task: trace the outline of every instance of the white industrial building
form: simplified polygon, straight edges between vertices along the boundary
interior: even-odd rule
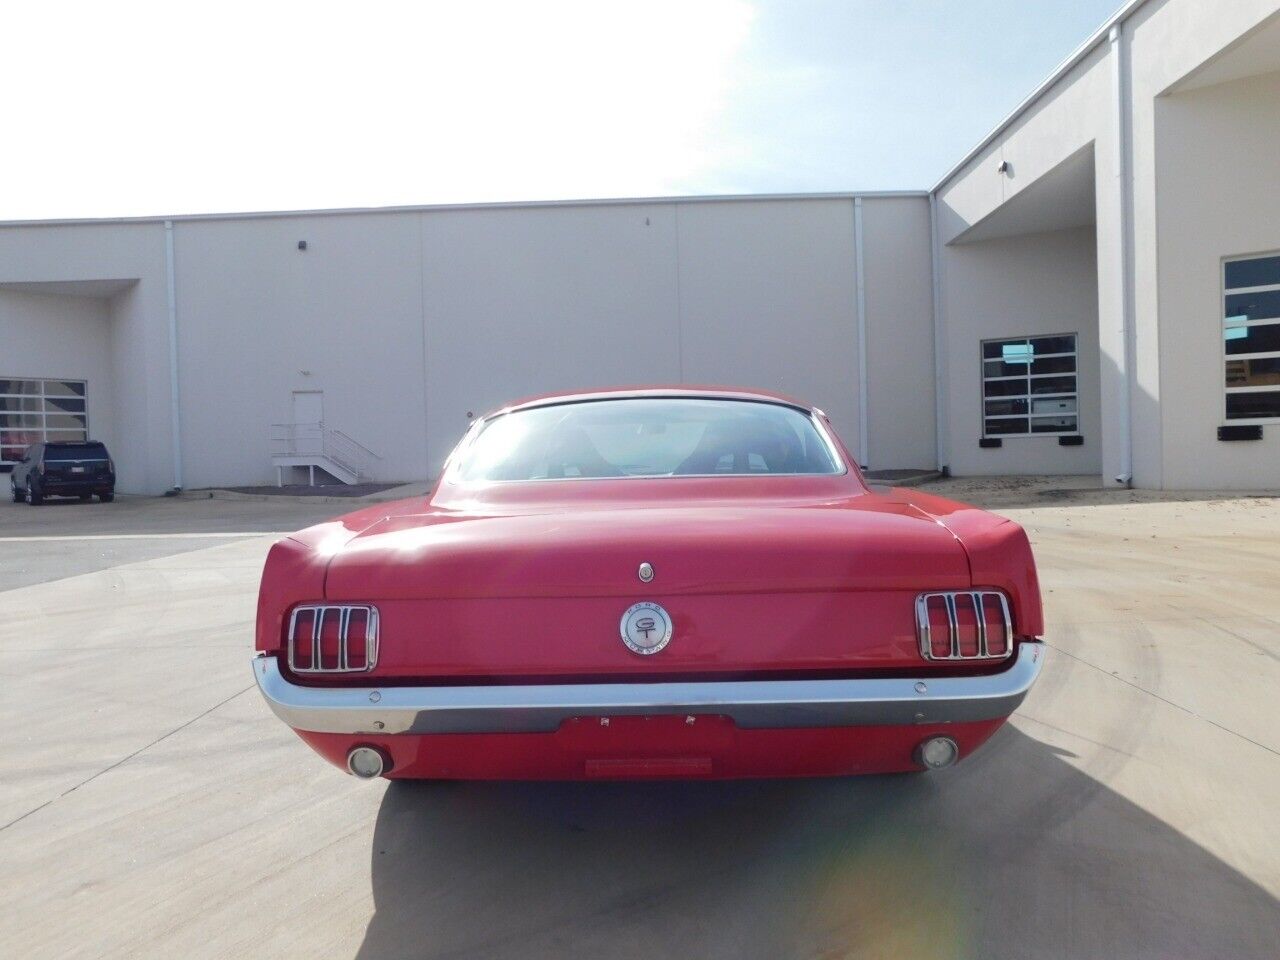
[[[941,467],[955,474],[1092,474],[1153,489],[1280,487],[1280,0],[1134,0],[1093,36],[929,192],[595,201],[0,224],[0,469],[32,440],[91,436],[109,443],[124,492],[272,483],[291,443],[302,464],[322,443],[341,479],[410,480],[431,476],[474,413],[541,391],[645,383],[721,383],[779,389],[824,407],[861,460],[873,468]]]

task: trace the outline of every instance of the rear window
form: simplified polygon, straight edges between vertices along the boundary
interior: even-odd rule
[[[630,398],[551,405],[513,412],[490,420],[462,452],[454,477],[467,482],[620,477],[662,477],[667,476],[836,474],[844,471],[829,444],[806,413],[777,403],[713,399],[661,398]]]
[[[53,462],[69,460],[107,459],[108,455],[103,443],[82,443],[80,444],[50,444],[45,447],[43,458],[46,462]]]

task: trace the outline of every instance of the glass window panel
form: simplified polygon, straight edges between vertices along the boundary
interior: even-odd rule
[[[986,419],[986,434],[990,436],[1013,434],[1024,434],[1028,432],[1028,421],[1024,418],[1015,418],[1011,419]]]
[[[1237,321],[1241,318],[1249,320],[1280,318],[1280,290],[1267,291],[1239,294],[1230,294],[1226,296],[1224,318]]]
[[[1229,360],[1226,364],[1226,372],[1225,385],[1229,387],[1280,385],[1280,358],[1264,358],[1247,360]]]
[[[86,402],[83,398],[67,397],[53,397],[44,400],[44,410],[52,412],[84,412],[86,408]]]
[[[1002,359],[1005,364],[1025,365],[1031,362],[1033,354],[1031,346],[1026,343],[1017,343],[1002,345]]]
[[[1034,399],[1031,403],[1031,414],[1065,414],[1077,412],[1077,401],[1075,397],[1055,397],[1053,398]]]
[[[1027,365],[1008,363],[998,360],[984,362],[984,377],[1005,377],[1016,376],[1025,378],[1028,371]]]
[[[1030,391],[1033,395],[1038,394],[1065,393],[1076,393],[1076,380],[1075,375],[1070,376],[1047,377],[1030,381]]]
[[[1015,399],[995,400],[986,400],[985,411],[987,416],[1028,414],[1028,402],[1024,397]]]
[[[1026,396],[1027,391],[1027,382],[1024,378],[1019,380],[1003,381],[997,380],[984,382],[984,397]]]
[[[1062,356],[1036,360],[1031,365],[1030,372],[1034,375],[1056,373],[1071,373],[1076,371],[1076,358],[1072,356]]]
[[[0,394],[17,394],[38,395],[41,391],[40,381],[13,379],[0,379]]]
[[[1047,354],[1068,353],[1074,353],[1076,348],[1075,341],[1075,335],[1064,335],[1047,337],[1033,338],[1031,342],[1035,356]]]
[[[1005,355],[1005,348],[1011,346],[1025,346],[1028,342],[1025,338],[1020,340],[988,341],[983,344],[983,357],[986,359],[1002,359]]]
[[[43,418],[38,414],[10,413],[0,413],[0,429],[39,429],[42,425]]]
[[[87,429],[87,419],[85,415],[71,414],[45,414],[46,430],[72,430],[76,429],[83,430]]]
[[[1280,391],[1270,391],[1239,393],[1227,393],[1226,398],[1226,419],[1247,419],[1280,418]]]
[[[1031,419],[1031,433],[1062,433],[1066,432],[1073,433],[1077,431],[1077,420],[1075,416],[1068,416],[1064,417],[1040,417]]]
[[[1225,266],[1225,280],[1227,288],[1251,287],[1280,284],[1280,255],[1228,262]]]
[[[41,408],[41,401],[39,397],[20,397],[13,396],[9,397],[0,397],[0,411],[39,411]]]
[[[1264,324],[1256,326],[1239,328],[1228,328],[1226,332],[1225,352],[1229,355],[1234,355],[1263,352],[1280,351],[1280,324]]]
[[[46,436],[46,440],[50,442],[83,441],[87,438],[85,430],[49,430]]]
[[[85,393],[85,382],[79,381],[44,380],[44,391],[47,396],[78,396],[83,397]]]

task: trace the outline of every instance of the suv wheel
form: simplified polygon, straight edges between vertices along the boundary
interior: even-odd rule
[[[30,505],[34,506],[42,504],[43,496],[34,486],[29,478],[26,487],[26,502]]]
[[[14,503],[20,503],[24,501],[25,497],[23,493],[19,491],[15,482],[11,476],[11,495]]]
[[[114,492],[104,493],[98,495],[100,502],[104,503],[108,503],[114,501]]]

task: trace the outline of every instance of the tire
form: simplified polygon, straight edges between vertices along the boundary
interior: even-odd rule
[[[35,487],[29,478],[26,487],[26,502],[32,506],[39,506],[43,501],[43,496]]]
[[[12,501],[15,503],[22,503],[25,499],[24,493],[20,492],[11,478],[11,491]]]
[[[114,499],[114,491],[109,493],[103,493],[98,495],[100,502],[105,503],[111,503]]]

